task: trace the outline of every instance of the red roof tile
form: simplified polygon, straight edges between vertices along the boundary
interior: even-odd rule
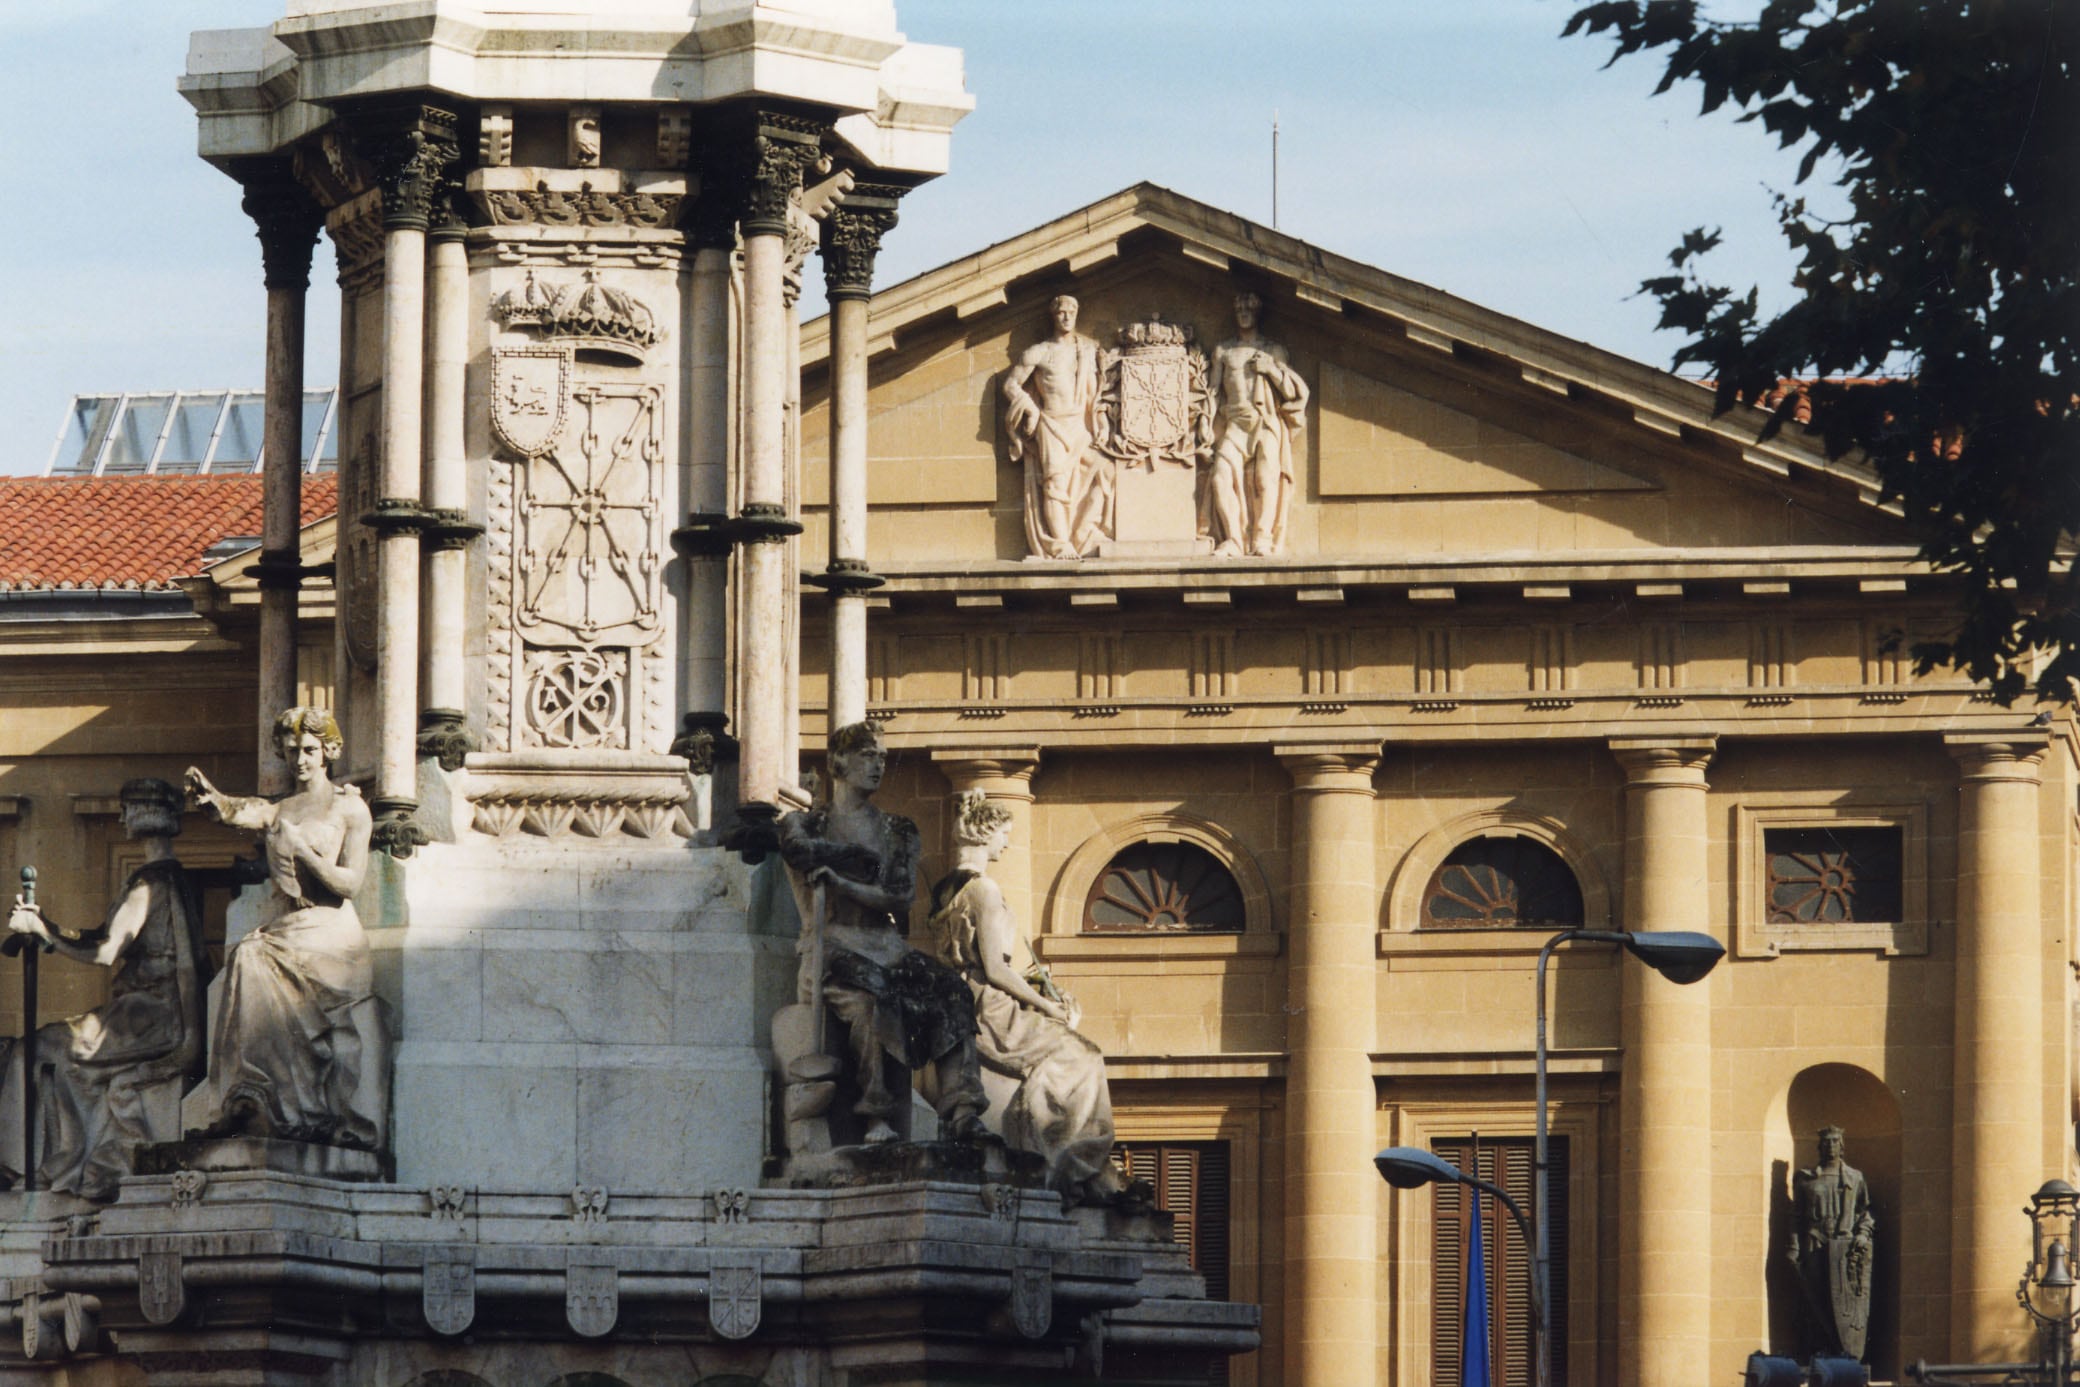
[[[229,536],[257,536],[261,531],[262,477],[245,475],[230,477],[0,478],[0,590],[70,588],[159,588],[202,571],[208,547]],[[304,477],[301,518],[305,525],[337,509],[337,477],[328,474]]]

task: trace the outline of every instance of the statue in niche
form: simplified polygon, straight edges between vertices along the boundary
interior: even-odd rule
[[[1795,1269],[1813,1327],[1809,1352],[1863,1359],[1870,1312],[1875,1220],[1865,1176],[1846,1162],[1844,1132],[1830,1125],[1817,1132],[1818,1158],[1815,1166],[1795,1171],[1791,1188],[1793,1236],[1786,1253]]]
[[[935,1106],[945,1138],[968,1139],[983,1133],[980,1115],[986,1105],[979,1078],[974,1005],[961,976],[906,943],[920,853],[919,833],[911,819],[886,813],[870,802],[886,770],[886,752],[877,726],[864,721],[837,729],[829,740],[830,795],[826,804],[787,815],[778,826],[781,855],[794,876],[809,927],[800,993],[814,1007],[817,994],[846,1027],[858,1094],[854,1110],[865,1122],[865,1142],[896,1141],[909,1104],[908,1072],[930,1066]],[[812,961],[821,954],[821,978]]]
[[[371,816],[357,788],[332,782],[329,771],[343,750],[338,726],[326,710],[298,707],[282,713],[275,728],[280,754],[293,770],[294,786],[281,800],[225,795],[194,767],[187,771],[189,796],[221,823],[262,832],[269,893],[261,923],[234,945],[226,961],[204,1088],[205,1124],[190,1137],[253,1136],[365,1150],[382,1148],[388,1107],[387,1037],[372,986],[369,946],[351,898],[361,888],[368,865]]]
[[[1113,488],[1112,463],[1093,448],[1098,387],[1098,344],[1074,331],[1080,305],[1074,297],[1060,294],[1049,302],[1054,334],[1026,349],[1002,383],[1010,459],[1025,464],[1025,527],[1031,556],[1071,560],[1094,553],[1099,540],[1108,534]]]
[[[934,886],[927,930],[937,956],[964,979],[974,999],[980,1056],[985,1069],[1018,1082],[1002,1116],[1002,1137],[1012,1148],[1038,1153],[1046,1162],[1051,1185],[1070,1203],[1116,1202],[1130,1191],[1130,1183],[1113,1159],[1114,1127],[1103,1053],[1074,1028],[1078,1018],[1071,1000],[1036,988],[1011,962],[1019,936],[1001,890],[986,872],[1009,844],[1011,814],[980,791],[965,791],[955,798],[955,869]]]
[[[1259,335],[1260,298],[1245,291],[1234,300],[1238,336],[1220,344],[1212,354],[1210,386],[1216,409],[1212,455],[1199,481],[1198,524],[1200,538],[1210,542],[1216,555],[1275,555],[1284,549],[1289,504],[1294,482],[1294,437],[1303,427],[1309,391],[1290,365],[1285,348]]]
[[[40,1187],[99,1201],[114,1200],[136,1147],[179,1137],[180,1099],[202,1074],[208,961],[199,894],[172,850],[183,802],[179,790],[161,779],[127,781],[119,794],[125,834],[144,845],[145,862],[130,874],[100,928],[68,936],[35,903],[17,897],[7,927],[68,957],[111,969],[108,1002],[93,1011],[40,1027],[34,1039],[41,1153],[25,1153],[19,1125],[25,1046],[8,1039],[0,1085],[0,1187],[11,1186],[34,1158]]]

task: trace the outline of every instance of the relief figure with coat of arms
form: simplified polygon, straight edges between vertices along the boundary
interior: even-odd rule
[[[1094,448],[1098,344],[1074,331],[1080,305],[1074,297],[1060,294],[1049,303],[1053,334],[1024,350],[1002,384],[1010,459],[1025,464],[1025,528],[1031,557],[1071,560],[1092,554],[1109,528],[1112,493],[1111,462]]]

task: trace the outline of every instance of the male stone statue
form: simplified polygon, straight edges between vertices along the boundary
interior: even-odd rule
[[[1111,493],[1110,464],[1092,449],[1098,354],[1096,342],[1075,332],[1079,307],[1077,299],[1061,294],[1049,302],[1055,333],[1025,350],[1002,385],[1010,458],[1025,465],[1025,527],[1031,556],[1066,560],[1090,554],[1103,531]]]
[[[1285,347],[1261,337],[1257,330],[1261,304],[1257,294],[1245,292],[1234,300],[1238,334],[1213,351],[1209,385],[1216,407],[1214,454],[1201,473],[1198,502],[1200,538],[1211,541],[1216,555],[1271,555],[1283,551],[1290,497],[1294,482],[1293,437],[1303,426],[1309,391],[1289,364]]]
[[[1814,1167],[1798,1170],[1792,1179],[1793,1239],[1786,1252],[1795,1267],[1815,1328],[1810,1351],[1863,1358],[1870,1311],[1874,1219],[1865,1176],[1845,1161],[1843,1129],[1829,1125],[1818,1132],[1818,1160]]]
[[[811,902],[820,890],[824,999],[847,1028],[859,1095],[854,1109],[866,1122],[865,1141],[875,1143],[897,1139],[896,1121],[909,1104],[908,1071],[931,1065],[942,1136],[961,1140],[982,1134],[981,1114],[987,1102],[980,1083],[974,1004],[962,976],[906,943],[922,843],[913,820],[888,814],[870,802],[886,768],[886,751],[876,725],[865,721],[837,729],[829,738],[829,804],[789,814],[779,823],[780,853]],[[802,990],[806,1001],[816,982],[805,957]],[[891,1077],[890,1061],[903,1072]]]
[[[41,1187],[101,1201],[114,1199],[137,1146],[180,1138],[180,1098],[202,1073],[208,960],[199,895],[172,850],[183,796],[165,780],[137,779],[124,784],[120,796],[123,828],[144,847],[145,862],[131,873],[101,926],[71,937],[64,933],[36,905],[17,897],[7,925],[10,931],[48,944],[70,958],[111,968],[108,1002],[93,1011],[41,1027],[35,1035],[41,1151],[31,1157],[19,1128],[25,1046],[9,1040],[0,1082],[0,1158],[10,1185],[34,1158]]]

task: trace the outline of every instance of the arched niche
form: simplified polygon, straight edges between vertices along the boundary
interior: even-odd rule
[[[1232,834],[1214,823],[1175,813],[1150,813],[1105,826],[1078,846],[1059,873],[1049,899],[1046,915],[1046,934],[1051,937],[1077,936],[1083,932],[1084,912],[1099,878],[1122,853],[1144,844],[1183,844],[1203,850],[1231,874],[1241,896],[1242,936],[1269,936],[1276,932],[1268,884],[1250,853]],[[1134,936],[1117,935],[1110,937],[1130,941]]]
[[[1382,932],[1407,935],[1421,928],[1425,890],[1455,849],[1472,839],[1510,835],[1526,838],[1551,850],[1573,874],[1581,893],[1583,926],[1592,929],[1612,929],[1612,894],[1593,856],[1555,818],[1496,808],[1464,814],[1442,823],[1421,837],[1396,864],[1383,905]]]
[[[1902,1219],[1902,1125],[1898,1099],[1884,1082],[1862,1066],[1828,1061],[1801,1069],[1775,1098],[1765,1122],[1765,1169],[1762,1213],[1767,1222],[1765,1284],[1770,1352],[1803,1357],[1799,1284],[1784,1253],[1792,1237],[1791,1177],[1797,1169],[1813,1166],[1817,1159],[1817,1131],[1830,1124],[1844,1130],[1846,1162],[1866,1176],[1874,1216],[1872,1301],[1866,1353],[1874,1381],[1899,1381],[1900,1234]]]

